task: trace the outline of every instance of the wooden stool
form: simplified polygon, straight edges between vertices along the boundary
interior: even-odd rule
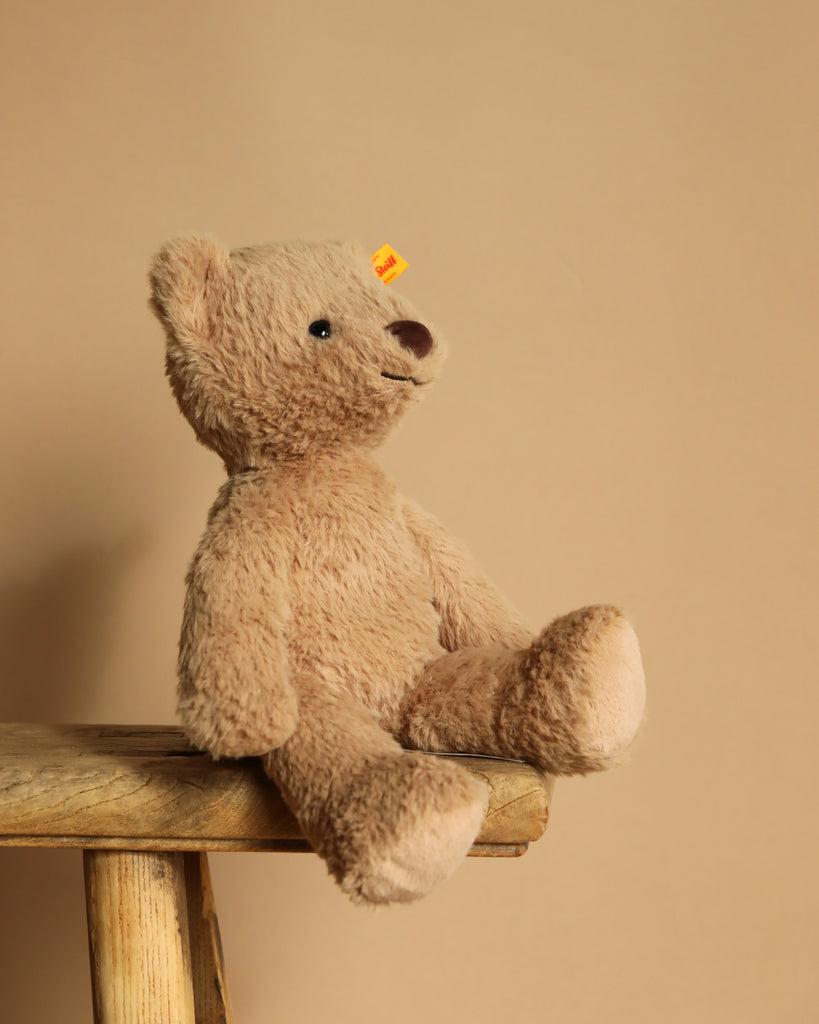
[[[95,1024],[231,1024],[232,1015],[205,851],[291,851],[310,850],[291,814],[257,759],[215,762],[189,745],[181,730],[171,727],[25,725],[0,723],[0,846],[83,848]],[[545,831],[552,783],[526,764],[465,756],[461,763],[487,781],[491,794],[485,821],[470,856],[518,856]]]

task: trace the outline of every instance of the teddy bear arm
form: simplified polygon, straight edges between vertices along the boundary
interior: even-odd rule
[[[407,502],[404,508],[405,521],[432,583],[435,604],[441,619],[440,642],[449,651],[496,644],[513,649],[525,648],[532,640],[532,634],[518,613],[499,590],[485,577],[463,545],[452,538],[438,521],[415,504]]]
[[[197,556],[189,574],[178,665],[179,685],[179,712],[192,741],[216,757],[239,757],[261,755],[281,745],[295,730],[298,715],[296,695],[292,684],[286,640],[289,605],[284,584],[265,561],[252,559],[245,550],[242,558]]]

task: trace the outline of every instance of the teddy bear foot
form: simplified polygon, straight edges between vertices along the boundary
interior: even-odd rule
[[[426,895],[449,877],[465,858],[483,822],[488,796],[485,785],[456,765],[425,755],[405,752],[386,765],[369,770],[354,782],[353,789],[360,790],[334,827],[335,834],[324,854],[340,886],[355,902],[377,904],[414,901]]]
[[[548,770],[569,773],[604,769],[620,762],[635,736],[644,715],[645,701],[645,679],[638,641],[634,630],[619,610],[609,606],[593,606],[578,610],[558,619],[543,631],[524,656],[524,674],[539,680],[530,696],[543,702],[538,709],[532,708],[533,713],[547,726],[543,756],[536,759]]]

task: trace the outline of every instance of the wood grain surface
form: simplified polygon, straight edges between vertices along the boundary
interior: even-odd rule
[[[196,1024],[191,968],[184,861],[181,853],[150,853],[85,851],[84,858],[89,939],[95,1024],[138,1024],[161,1021],[165,1024]]]
[[[170,851],[225,850],[309,850],[296,822],[274,784],[264,774],[259,759],[215,761],[190,746],[180,728],[166,726],[49,725],[0,723],[0,846],[35,846]],[[517,856],[542,835],[547,823],[551,783],[530,766],[519,762],[454,755],[428,755],[456,757],[466,768],[484,779],[491,793],[487,814],[472,853],[479,856]]]
[[[186,897],[195,1016],[196,1024],[233,1024],[234,1020],[227,981],[220,935],[207,856],[204,852],[184,853]]]

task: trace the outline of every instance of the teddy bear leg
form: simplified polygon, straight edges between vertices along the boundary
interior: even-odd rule
[[[282,746],[264,756],[265,771],[276,781],[313,848],[322,856],[341,888],[357,902],[385,903],[410,901],[426,894],[449,876],[465,857],[483,821],[488,795],[485,785],[456,764],[419,753],[405,751],[378,724],[372,714],[344,693],[325,691],[316,679],[301,679],[299,683],[299,723],[294,733]]]
[[[546,772],[561,774],[582,773],[609,767],[621,760],[636,733],[644,714],[645,682],[637,637],[620,610],[604,605],[577,610],[552,622],[525,650],[515,651],[500,647],[464,649],[444,656],[427,668],[417,688],[405,700],[397,733],[406,744],[429,750],[453,750],[529,760]]]

